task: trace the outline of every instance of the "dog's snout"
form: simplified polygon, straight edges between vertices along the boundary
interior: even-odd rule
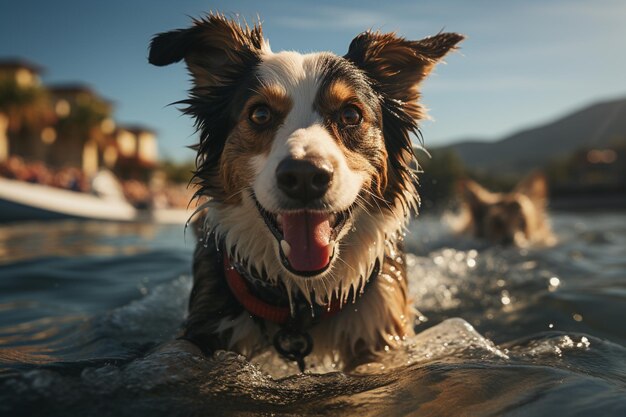
[[[320,198],[325,195],[330,187],[333,177],[333,168],[331,164],[324,160],[318,159],[296,159],[288,158],[280,162],[276,170],[276,177],[278,188],[282,191],[289,197],[304,202],[308,202]]]

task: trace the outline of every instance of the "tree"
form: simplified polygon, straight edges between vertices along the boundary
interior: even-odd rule
[[[55,116],[51,104],[49,94],[43,87],[36,85],[25,86],[19,85],[15,79],[9,78],[0,80],[0,113],[4,113],[8,119],[8,128],[10,148],[8,153],[17,154],[29,158],[40,158],[36,151],[42,148],[35,142],[40,140],[41,130],[54,122]]]
[[[90,93],[79,93],[72,102],[67,114],[60,115],[55,126],[57,131],[58,139],[53,145],[54,150],[51,154],[50,162],[54,165],[59,166],[67,165],[81,166],[84,148],[87,143],[96,144],[102,142],[105,134],[102,130],[102,124],[104,120],[109,118],[112,110],[109,103]]]
[[[37,86],[21,86],[13,79],[0,80],[0,112],[5,113],[9,119],[9,130],[13,132],[18,132],[24,129],[34,130],[43,128],[48,125],[54,118],[49,96],[47,92],[43,87]]]

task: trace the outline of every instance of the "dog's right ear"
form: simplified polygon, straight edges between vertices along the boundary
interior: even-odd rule
[[[487,206],[494,203],[497,198],[495,194],[487,190],[476,182],[470,179],[463,179],[458,182],[457,186],[462,200],[467,204],[474,215],[478,215],[484,211]]]
[[[149,63],[158,66],[163,66],[178,62],[184,59],[190,72],[193,76],[196,85],[201,87],[218,85],[226,80],[232,79],[234,74],[245,71],[249,66],[254,65],[260,60],[260,55],[264,49],[270,49],[263,39],[261,25],[255,25],[251,28],[246,25],[242,26],[237,22],[227,19],[222,15],[212,14],[203,19],[195,20],[192,27],[158,34],[152,39],[149,50]]]
[[[165,66],[182,60],[187,53],[193,40],[193,28],[189,29],[180,29],[168,32],[161,33],[153,37],[149,49],[149,55],[148,60],[150,64],[157,66]]]

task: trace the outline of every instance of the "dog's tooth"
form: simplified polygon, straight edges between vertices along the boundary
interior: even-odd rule
[[[280,245],[285,256],[289,256],[291,249],[290,245],[289,244],[286,240],[281,240],[280,243]]]
[[[335,213],[331,213],[329,217],[329,223],[331,226],[332,228],[336,222],[337,218],[337,214]]]
[[[335,240],[331,240],[328,246],[332,247],[331,248],[331,259],[334,256],[335,252],[336,245],[336,241]]]

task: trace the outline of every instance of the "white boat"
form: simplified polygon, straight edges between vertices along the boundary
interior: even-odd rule
[[[145,221],[176,224],[185,224],[192,211],[177,209],[138,210],[123,199],[102,197],[90,194],[65,190],[43,185],[8,179],[0,178],[0,222],[5,222],[27,220],[42,220],[65,219],[69,218],[128,222]]]

